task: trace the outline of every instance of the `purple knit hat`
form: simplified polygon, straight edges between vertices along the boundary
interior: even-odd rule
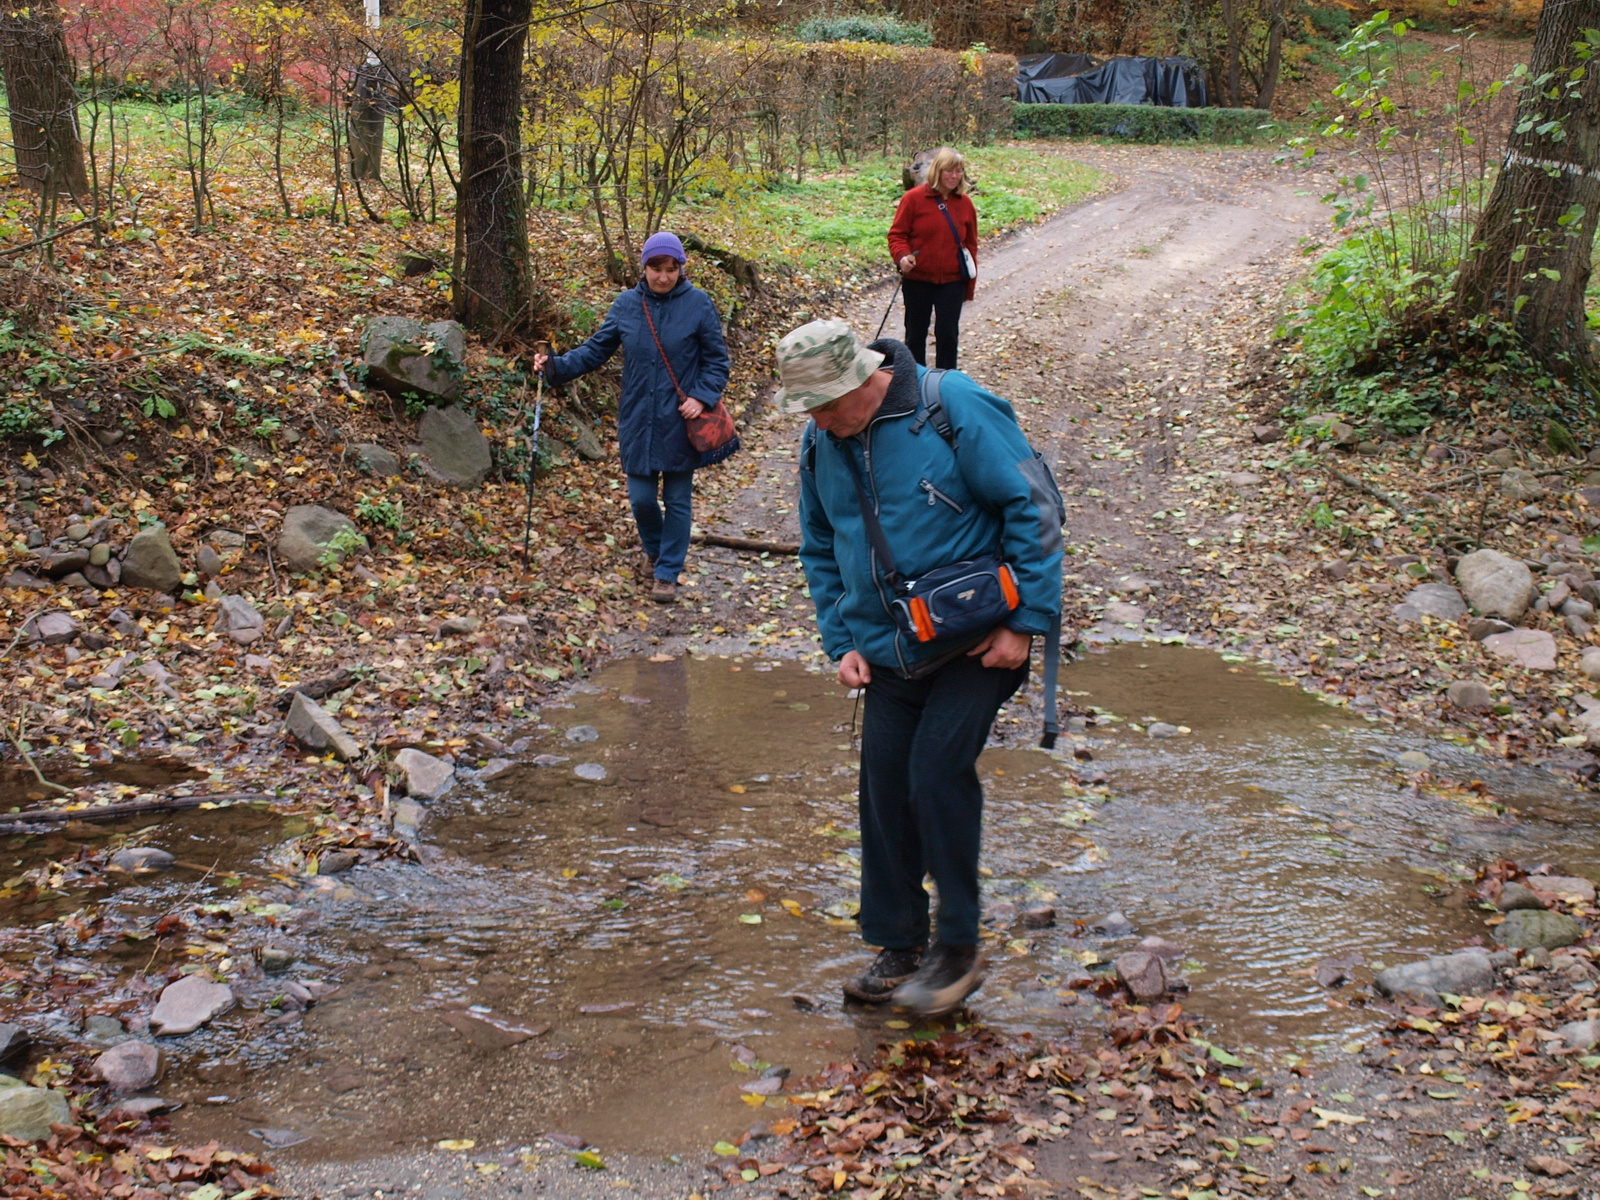
[[[641,251],[641,266],[645,265],[654,258],[663,257],[671,257],[681,265],[686,263],[686,254],[681,241],[675,234],[664,231],[658,231],[646,239]]]

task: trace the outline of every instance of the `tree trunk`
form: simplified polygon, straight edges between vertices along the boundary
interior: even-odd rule
[[[453,286],[454,311],[463,324],[480,331],[504,333],[526,323],[531,317],[532,293],[520,143],[522,72],[531,0],[467,0],[463,35],[459,116],[460,178],[457,204]]]
[[[385,86],[383,66],[371,59],[357,69],[349,115],[349,146],[351,175],[355,180],[377,180],[381,178],[381,168],[385,120],[383,105]]]
[[[88,195],[86,166],[77,121],[78,98],[74,85],[74,73],[55,0],[0,0],[0,70],[4,76],[15,159],[20,182],[39,192],[52,185],[58,193],[83,197]]]
[[[1282,0],[1274,0],[1269,10],[1269,33],[1268,46],[1262,81],[1255,103],[1256,108],[1270,112],[1281,69],[1283,39],[1285,20]]]
[[[1225,49],[1226,61],[1226,103],[1228,107],[1240,107],[1240,61],[1237,19],[1237,0],[1223,0],[1221,4],[1226,43]]]
[[[1474,248],[1459,273],[1456,308],[1460,317],[1486,316],[1511,321],[1526,347],[1559,375],[1592,381],[1596,365],[1585,321],[1584,300],[1600,202],[1600,80],[1595,79],[1596,61],[1588,62],[1588,76],[1571,92],[1564,86],[1572,69],[1581,65],[1572,46],[1585,40],[1584,31],[1600,26],[1600,0],[1571,0],[1544,6],[1534,42],[1528,78],[1545,81],[1542,88],[1528,87],[1519,101],[1503,165],[1473,237]]]

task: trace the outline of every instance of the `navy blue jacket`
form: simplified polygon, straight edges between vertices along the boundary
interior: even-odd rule
[[[689,441],[678,398],[644,316],[642,304],[649,304],[657,335],[684,392],[709,407],[719,404],[730,370],[720,319],[711,297],[682,278],[672,291],[662,296],[651,292],[644,280],[615,299],[600,329],[583,344],[547,362],[546,377],[552,385],[566,382],[601,367],[621,346],[624,356],[617,432],[623,468],[630,476],[695,469],[701,457]]]

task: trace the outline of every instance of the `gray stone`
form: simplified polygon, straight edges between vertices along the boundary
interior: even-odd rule
[[[1493,635],[1484,640],[1483,645],[1490,653],[1528,670],[1553,671],[1557,665],[1557,648],[1553,635],[1543,630],[1518,629],[1511,632]]]
[[[166,985],[150,1018],[151,1031],[158,1034],[169,1035],[187,1034],[232,1008],[235,1002],[232,991],[226,984],[215,982],[200,974],[192,974]]]
[[[452,407],[428,409],[419,424],[419,439],[422,445],[425,464],[442,482],[457,488],[477,488],[486,479],[493,465],[490,446],[474,419],[463,409]]]
[[[416,829],[422,824],[426,810],[418,802],[410,800],[400,800],[394,802],[392,806],[393,826],[405,836],[415,836]]]
[[[1580,662],[1580,669],[1585,676],[1591,679],[1600,679],[1600,647],[1591,647],[1584,650]]]
[[[167,683],[175,677],[164,665],[156,661],[152,660],[139,665],[138,672],[141,676],[151,680],[159,685]]]
[[[1446,693],[1450,703],[1456,707],[1468,711],[1487,711],[1494,706],[1494,695],[1487,686],[1476,680],[1458,680],[1449,685]]]
[[[112,855],[108,863],[109,869],[132,873],[147,873],[170,869],[176,862],[175,856],[168,852],[154,847],[136,847],[120,850]]]
[[[31,640],[44,645],[62,645],[72,642],[78,635],[81,628],[78,622],[67,613],[60,611],[49,611],[39,615],[30,622]]]
[[[1561,615],[1570,618],[1579,618],[1586,621],[1592,618],[1596,611],[1594,606],[1585,600],[1572,597],[1563,602],[1557,609]]]
[[[110,562],[112,555],[112,548],[109,543],[101,542],[91,547],[89,554],[89,565],[95,567],[105,567]]]
[[[31,1040],[30,1036],[24,1028],[12,1023],[0,1023],[0,1062],[7,1061],[25,1051]]]
[[[9,572],[0,583],[0,587],[8,589],[22,589],[47,590],[52,586],[50,582],[23,570],[17,569]]]
[[[125,1028],[121,1020],[111,1016],[102,1014],[90,1014],[84,1018],[83,1029],[83,1040],[91,1044],[108,1047],[118,1045],[129,1040],[131,1036]]]
[[[463,1035],[472,1045],[481,1049],[505,1049],[547,1032],[550,1026],[542,1024],[529,1027],[515,1025],[484,1015],[467,1011],[453,1010],[437,1013],[440,1019]]]
[[[1132,627],[1142,625],[1146,618],[1144,610],[1137,606],[1124,602],[1112,602],[1106,606],[1101,615],[1101,623],[1107,625],[1118,625]]]
[[[1600,1043],[1600,1018],[1591,1018],[1586,1020],[1569,1022],[1558,1027],[1554,1032],[1560,1036],[1564,1048],[1570,1050],[1590,1050]]]
[[[0,1135],[16,1138],[23,1141],[36,1141],[51,1137],[51,1124],[71,1124],[69,1101],[62,1093],[54,1090],[22,1086],[0,1088]]]
[[[93,1072],[115,1091],[124,1092],[138,1091],[152,1086],[160,1076],[162,1064],[160,1051],[156,1046],[130,1039],[102,1053],[93,1064]]]
[[[486,781],[491,781],[505,774],[516,767],[516,763],[512,760],[500,757],[490,758],[479,773],[479,779]]]
[[[602,442],[590,426],[577,418],[569,416],[569,422],[575,429],[574,449],[583,460],[592,462],[604,460],[607,456]]]
[[[280,973],[288,969],[296,962],[297,957],[293,951],[286,948],[273,946],[267,946],[260,949],[260,962],[264,971],[268,973]]]
[[[465,352],[464,330],[455,321],[439,321],[425,325],[409,318],[384,316],[369,319],[362,336],[363,362],[372,381],[397,395],[412,391],[423,398],[440,399],[454,396],[462,386]]]
[[[1497,908],[1504,913],[1521,909],[1545,909],[1545,904],[1529,887],[1519,882],[1513,881],[1504,884],[1498,897],[1495,902]]]
[[[342,561],[347,551],[331,548],[336,538],[353,549],[367,550],[367,543],[350,519],[337,511],[316,505],[298,505],[290,508],[284,517],[277,547],[279,558],[293,571],[307,573],[321,569],[325,553],[331,555],[335,561]],[[358,541],[352,541],[348,535],[341,537],[340,530],[348,530],[350,535],[358,535]]]
[[[76,542],[82,542],[90,536],[90,525],[80,522],[68,526],[64,535],[69,539]]]
[[[1500,486],[1501,493],[1511,499],[1519,501],[1536,501],[1542,499],[1548,494],[1547,490],[1533,473],[1519,468],[1506,469],[1501,477]]]
[[[1117,938],[1133,935],[1136,927],[1121,911],[1113,911],[1090,922],[1089,927],[1090,931],[1108,937]]]
[[[394,760],[394,765],[401,773],[400,783],[405,793],[413,797],[428,800],[438,799],[448,791],[454,780],[454,770],[451,764],[417,749],[408,747],[399,751]]]
[[[1495,940],[1505,946],[1523,949],[1541,947],[1550,950],[1574,944],[1582,938],[1584,930],[1582,924],[1570,916],[1541,909],[1519,909],[1506,914],[1505,920],[1492,931]]]
[[[89,551],[82,548],[76,548],[51,552],[44,557],[41,564],[46,574],[58,580],[79,572],[89,564]]]
[[[1393,619],[1398,622],[1419,621],[1425,615],[1437,620],[1453,622],[1467,612],[1467,607],[1457,589],[1447,584],[1434,582],[1422,584],[1414,588],[1392,612]]]
[[[1274,424],[1262,424],[1252,428],[1252,437],[1257,444],[1269,444],[1281,440],[1283,433],[1281,426]]]
[[[1433,765],[1431,760],[1425,753],[1418,751],[1408,751],[1396,755],[1395,761],[1398,766],[1414,771],[1430,771]]]
[[[302,693],[296,691],[286,718],[286,727],[301,745],[312,750],[331,749],[341,761],[352,761],[360,756],[361,750],[357,742],[332,715]]]
[[[180,562],[170,543],[165,526],[157,524],[133,536],[121,561],[120,581],[123,586],[147,589],[160,593],[175,594],[182,586],[183,570]]]
[[[1181,960],[1185,957],[1185,952],[1177,945],[1157,936],[1149,936],[1142,939],[1135,945],[1135,950],[1142,951],[1156,955],[1165,961],[1170,962]]]
[[[223,564],[220,554],[210,545],[202,544],[196,552],[196,564],[198,572],[207,576],[217,576],[222,572]]]
[[[212,545],[225,550],[233,550],[242,549],[247,543],[246,535],[237,531],[221,528],[217,528],[207,532],[206,541]]]
[[[443,622],[439,629],[440,635],[463,635],[475,632],[481,625],[480,619],[474,616],[467,615],[450,618]]]
[[[1179,736],[1181,731],[1177,726],[1164,722],[1152,722],[1146,729],[1147,736],[1156,739],[1164,739]]]
[[[1147,1001],[1160,997],[1168,989],[1163,958],[1147,951],[1133,950],[1118,956],[1115,960],[1114,966],[1118,978],[1138,1000]]]
[[[1490,991],[1495,985],[1494,968],[1487,953],[1477,949],[1471,952],[1433,957],[1420,961],[1387,968],[1377,973],[1375,982],[1381,994],[1393,996],[1420,989],[1437,994],[1447,992],[1458,995],[1475,995]]]
[[[1534,875],[1527,878],[1528,885],[1539,890],[1556,895],[1564,899],[1574,897],[1583,903],[1593,903],[1596,898],[1596,885],[1587,878],[1570,876]]]
[[[354,445],[351,449],[359,468],[378,477],[390,477],[398,475],[400,471],[400,464],[397,456],[380,445],[368,443]]]
[[[597,741],[601,735],[593,725],[583,724],[571,727],[566,732],[565,737],[569,742],[578,743],[585,743]]]
[[[250,644],[264,636],[264,618],[245,598],[235,595],[226,595],[219,602],[219,608],[221,623],[231,639],[240,644]]]
[[[1524,615],[1535,599],[1537,592],[1532,573],[1524,563],[1492,549],[1480,549],[1461,558],[1456,567],[1456,578],[1467,601],[1478,615],[1497,617],[1515,623]]]
[[[1050,906],[1038,906],[1026,910],[1022,913],[1021,922],[1023,927],[1029,929],[1040,929],[1054,926],[1057,918],[1056,910]]]
[[[342,873],[351,869],[360,862],[360,857],[356,854],[349,851],[334,849],[326,852],[319,856],[318,873],[324,875],[330,875]]]
[[[102,589],[109,589],[118,585],[121,577],[121,561],[110,557],[103,566],[90,565],[84,569],[84,576],[92,586]]]
[[[497,627],[514,632],[523,632],[529,629],[530,625],[529,617],[522,614],[502,614],[495,618],[494,623]]]
[[[1249,487],[1262,483],[1262,476],[1252,472],[1229,472],[1222,477],[1230,484],[1237,487]]]
[[[600,763],[589,762],[580,764],[574,768],[574,774],[579,778],[592,782],[603,781],[607,776],[606,768]]]

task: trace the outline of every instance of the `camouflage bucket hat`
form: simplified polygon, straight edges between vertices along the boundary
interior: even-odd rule
[[[817,320],[794,330],[781,340],[776,350],[777,370],[782,385],[774,400],[784,411],[795,415],[831,402],[862,385],[883,362],[885,355],[862,346],[848,323],[836,320]]]

